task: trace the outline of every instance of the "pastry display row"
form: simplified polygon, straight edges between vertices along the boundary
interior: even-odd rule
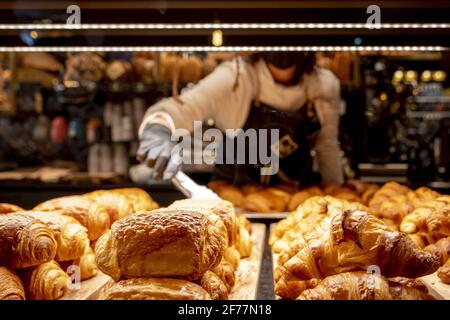
[[[450,250],[450,197],[425,188],[413,190],[391,181],[375,191],[369,201],[363,202],[348,201],[330,196],[315,196],[307,199],[285,219],[277,223],[274,227],[269,241],[274,253],[274,266],[275,290],[278,298],[307,300],[334,299],[428,299],[432,298],[418,278],[435,273],[442,284],[449,283],[448,262]],[[381,277],[372,275],[372,271],[379,273]]]
[[[293,184],[286,183],[282,183],[276,186],[267,187],[256,184],[245,184],[239,187],[220,180],[209,182],[209,188],[216,192],[221,198],[229,201],[241,209],[245,212],[269,213],[280,212],[293,211],[303,202],[310,197],[330,195],[339,199],[360,202],[367,204],[379,187],[378,185],[366,183],[356,180],[350,180],[341,186],[334,184],[328,183],[310,187],[300,188]]]
[[[5,203],[0,205],[0,258],[2,284],[0,291],[1,299],[19,299],[52,300],[62,298],[76,280],[73,273],[74,266],[79,268],[78,279],[82,281],[93,277],[100,272],[110,277],[111,281],[105,282],[98,299],[227,299],[235,284],[235,274],[241,259],[250,256],[253,246],[250,223],[246,218],[235,213],[233,205],[226,201],[198,201],[189,199],[177,201],[167,208],[162,208],[143,190],[136,188],[100,190],[80,196],[70,196],[57,198],[46,201],[29,210]]]
[[[103,277],[88,299],[197,300],[255,299],[256,295],[243,295],[244,290],[255,292],[260,281],[274,281],[275,296],[280,299],[319,300],[391,300],[437,299],[425,278],[431,276],[442,286],[450,287],[450,197],[424,187],[414,190],[394,182],[379,186],[354,180],[341,186],[321,185],[299,190],[288,185],[266,188],[255,185],[238,188],[215,181],[209,185],[226,200],[177,200],[167,207],[160,207],[147,192],[138,188],[99,190],[85,194],[50,199],[28,210],[6,203],[0,204],[0,299],[22,299],[43,300],[69,299],[76,285],[87,286],[90,280]],[[235,209],[236,203],[230,201],[237,191],[243,194],[241,206],[258,210],[274,199],[275,206],[267,205],[271,210],[280,209],[283,198],[284,210],[292,211],[286,218],[272,225],[268,243],[273,251],[273,278],[265,279],[260,272],[265,231],[254,233],[258,224],[253,224]]]

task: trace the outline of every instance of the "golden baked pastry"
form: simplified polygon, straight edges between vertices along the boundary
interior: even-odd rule
[[[94,200],[106,209],[109,215],[111,225],[115,221],[128,215],[134,213],[134,208],[128,197],[120,193],[112,192],[109,190],[97,190],[83,195]]]
[[[26,293],[27,299],[36,300],[55,300],[61,297],[67,291],[70,278],[60,267],[56,261],[49,261],[38,266],[32,267],[23,271],[22,277]]]
[[[416,232],[418,233],[410,234],[408,235],[411,240],[417,245],[421,248],[424,248],[431,244],[433,244],[435,241],[434,237],[432,237],[429,233],[425,232]]]
[[[316,187],[309,187],[301,190],[292,195],[292,196],[288,205],[288,210],[291,211],[295,210],[296,208],[306,200],[314,196],[324,195],[323,194],[320,188]]]
[[[24,209],[20,207],[13,204],[7,203],[0,203],[0,214],[11,213],[13,212],[24,211]]]
[[[347,187],[337,187],[330,193],[329,194],[334,197],[338,199],[344,200],[352,202],[362,202],[361,199],[358,194],[354,191]]]
[[[249,220],[243,215],[237,214],[238,233],[236,239],[235,247],[239,254],[241,258],[249,257],[252,251],[253,246],[253,242],[250,235],[251,233],[251,225]]]
[[[434,272],[440,266],[437,257],[419,248],[404,234],[390,230],[382,221],[364,211],[356,209],[360,205],[355,203],[348,203],[329,197],[310,198],[285,220],[281,227],[271,240],[273,250],[279,253],[277,264],[280,268],[278,277],[282,278],[283,273],[288,272],[287,278],[295,277],[301,281],[308,281],[314,279],[322,279],[327,276],[349,271],[366,270],[368,266],[373,265],[379,266],[383,275],[390,277],[397,276],[413,278]],[[300,284],[294,282],[297,288]]]
[[[228,201],[224,200],[204,200],[186,199],[182,199],[184,200],[179,200],[172,203],[168,208],[184,208],[191,209],[191,211],[199,211],[200,209],[209,213],[213,213],[219,216],[223,221],[228,232],[228,242],[230,246],[235,244],[238,231],[238,227],[236,219],[236,214],[232,203]]]
[[[238,187],[229,184],[224,181],[219,180],[217,181],[209,182],[208,187],[216,193],[221,199],[226,200],[230,202],[235,206],[240,206],[244,196]]]
[[[109,229],[110,223],[110,219],[106,209],[95,201],[83,196],[67,196],[48,200],[36,206],[32,211],[60,211],[60,213],[74,218],[88,229],[89,240],[96,240]]]
[[[400,222],[403,218],[423,203],[439,197],[439,193],[425,187],[422,187],[414,191],[404,186],[394,182],[389,182],[382,186],[373,196],[369,203],[372,212],[380,217],[387,218]]]
[[[25,294],[22,282],[15,272],[5,267],[0,267],[0,300],[25,300]]]
[[[232,265],[234,270],[236,271],[239,265],[240,259],[241,258],[240,255],[239,251],[233,246],[229,246],[225,251],[224,254],[223,259]]]
[[[98,268],[95,259],[95,254],[92,248],[89,246],[84,254],[78,259],[71,261],[67,261],[61,264],[62,269],[66,271],[68,270],[69,266],[73,265],[79,267],[80,273],[80,280],[85,280],[94,277],[98,272]]]
[[[228,290],[225,284],[224,283],[214,272],[210,271],[206,271],[202,278],[201,277],[200,283],[201,287],[207,291],[212,299],[213,300],[228,300]]]
[[[51,260],[55,257],[57,250],[57,243],[53,235],[53,233],[47,225],[31,216],[23,214],[14,213],[10,214],[4,214],[0,215],[0,266],[5,266],[13,269],[20,268],[24,268],[40,264]]]
[[[97,241],[95,249],[96,260],[100,270],[109,275],[116,281],[122,278],[151,277],[174,277],[195,280],[200,279],[206,271],[217,265],[221,260],[227,245],[227,230],[221,219],[213,213],[207,214],[179,208],[157,209],[150,212],[140,212],[126,217],[115,222],[112,226],[110,231],[104,235]]]
[[[219,277],[225,285],[227,289],[229,293],[233,287],[235,283],[235,274],[233,266],[228,262],[224,260],[222,260],[218,265],[211,269],[211,271]]]
[[[99,300],[211,300],[210,294],[200,286],[194,283],[185,280],[164,278],[138,278],[134,279],[123,280],[115,283],[103,289],[99,297]]]
[[[318,279],[303,280],[296,277],[282,266],[280,266],[274,270],[274,278],[276,282],[275,291],[276,295],[285,299],[296,299],[304,290],[315,287],[319,283]]]
[[[250,194],[243,198],[241,205],[242,209],[249,212],[257,212],[266,213],[277,212],[281,212],[285,211],[287,204],[284,195],[278,194],[272,191],[267,190],[263,190],[255,193]]]
[[[255,193],[259,191],[261,191],[265,188],[261,185],[252,183],[250,183],[242,186],[240,189],[243,195],[246,196],[250,194]]]
[[[450,259],[450,237],[446,237],[441,239],[436,242],[425,247],[425,250],[431,253],[440,259],[439,260],[439,261],[441,265],[445,264],[448,259]]]
[[[22,213],[33,217],[47,224],[47,225],[52,231],[58,245],[55,260],[60,261],[64,261],[77,259],[81,257],[89,245],[89,241],[87,229],[81,225],[78,221],[73,218],[54,212],[25,211],[20,213]]]
[[[369,203],[379,188],[379,186],[377,185],[370,185],[362,192],[360,196],[362,204],[367,205],[369,205]]]
[[[434,300],[434,298],[425,291],[420,290],[416,287],[392,281],[383,277],[359,271],[360,272],[348,272],[330,276],[321,281],[315,288],[304,290],[297,299],[300,300]]]
[[[133,206],[135,212],[141,211],[143,210],[148,211],[156,209],[160,207],[158,203],[144,190],[140,188],[118,188],[116,189],[108,190],[111,192],[121,194],[127,197]]]
[[[426,231],[440,237],[446,236],[450,236],[450,196],[444,195],[420,204],[413,212],[403,218],[400,225],[400,231],[407,233],[414,233],[420,231]]]
[[[441,267],[438,270],[437,274],[441,281],[447,284],[450,284],[450,259],[448,259],[446,263]]]

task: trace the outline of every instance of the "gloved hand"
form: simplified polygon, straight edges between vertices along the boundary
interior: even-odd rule
[[[144,129],[140,137],[140,143],[137,155],[139,162],[145,162],[149,167],[154,169],[151,177],[157,180],[161,179],[165,180],[169,180],[175,175],[182,163],[181,148],[177,141],[172,141],[171,137],[172,135],[170,130],[165,126],[157,124],[151,124]]]

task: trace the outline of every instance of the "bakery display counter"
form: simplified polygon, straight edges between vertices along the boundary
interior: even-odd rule
[[[367,204],[343,198],[342,192],[322,195],[311,194],[284,218],[273,224],[267,219],[263,223],[251,222],[228,201],[182,199],[163,206],[155,201],[154,194],[129,185],[93,191],[79,185],[63,191],[77,191],[68,196],[47,199],[27,211],[16,205],[0,203],[0,240],[4,248],[14,248],[0,252],[0,275],[8,285],[8,298],[43,300],[164,299],[262,300],[285,299],[321,300],[326,299],[449,299],[448,269],[449,219],[450,197],[424,187],[414,190],[394,182],[379,186],[368,194],[370,188],[354,181],[346,184],[361,187]],[[352,293],[344,296],[335,295],[340,291]],[[362,283],[361,291],[351,289]],[[373,280],[380,285],[371,288]],[[344,290],[332,291],[335,286]]]

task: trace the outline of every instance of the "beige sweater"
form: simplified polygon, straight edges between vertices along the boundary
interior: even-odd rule
[[[313,101],[321,124],[321,128],[314,149],[316,153],[321,175],[324,182],[343,183],[343,177],[338,136],[339,115],[338,108],[340,97],[340,85],[338,79],[328,70],[316,68],[314,72],[305,76],[300,84],[288,87],[275,83],[264,61],[259,61],[254,66],[240,59],[238,64],[236,60],[221,64],[209,75],[199,82],[196,86],[180,95],[183,104],[178,103],[172,98],[163,99],[148,109],[141,125],[140,133],[147,124],[155,122],[162,116],[169,120],[171,129],[184,128],[192,132],[194,121],[212,118],[219,129],[238,129],[244,125],[250,110],[252,101],[259,97],[260,101],[277,109],[287,111],[294,111],[303,106],[308,99]],[[239,68],[238,87],[233,89],[238,70]]]

